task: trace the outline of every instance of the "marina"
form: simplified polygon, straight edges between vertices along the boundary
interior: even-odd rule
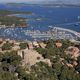
[[[77,32],[72,30],[62,28],[58,27],[55,27],[50,30],[45,32],[40,32],[39,30],[33,31],[30,30],[24,31],[25,35],[30,36],[35,39],[37,38],[50,39],[48,38],[53,39],[67,39],[71,40],[69,39],[75,40],[80,39],[80,33]]]
[[[0,37],[8,38],[12,39],[23,40],[31,40],[29,41],[38,40],[43,40],[56,39],[62,39],[75,40],[79,40],[80,38],[80,33],[77,32],[69,29],[58,27],[49,26],[49,30],[45,31],[36,30],[32,30],[20,28],[19,27],[17,28],[8,28],[4,30],[4,28],[1,33],[0,31]]]

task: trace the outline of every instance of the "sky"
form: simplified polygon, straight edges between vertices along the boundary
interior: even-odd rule
[[[59,1],[60,2],[61,1],[69,3],[80,3],[80,0],[0,0],[0,3],[13,2],[33,2],[46,1]]]

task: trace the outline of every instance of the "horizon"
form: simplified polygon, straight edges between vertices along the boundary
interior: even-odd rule
[[[39,3],[46,2],[47,3],[52,2],[57,3],[61,3],[74,4],[80,4],[80,0],[25,0],[27,1],[23,0],[6,0],[8,1],[4,0],[0,0],[0,3]]]

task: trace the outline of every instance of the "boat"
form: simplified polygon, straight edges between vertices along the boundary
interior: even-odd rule
[[[76,17],[79,19],[80,19],[80,16]]]
[[[73,25],[78,26],[80,25],[77,23]]]

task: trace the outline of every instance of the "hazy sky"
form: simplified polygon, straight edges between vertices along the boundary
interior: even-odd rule
[[[0,0],[1,4],[3,2],[28,2],[35,1],[33,2],[37,1],[35,2],[40,1],[58,1],[69,2],[76,3],[80,3],[80,0]]]

